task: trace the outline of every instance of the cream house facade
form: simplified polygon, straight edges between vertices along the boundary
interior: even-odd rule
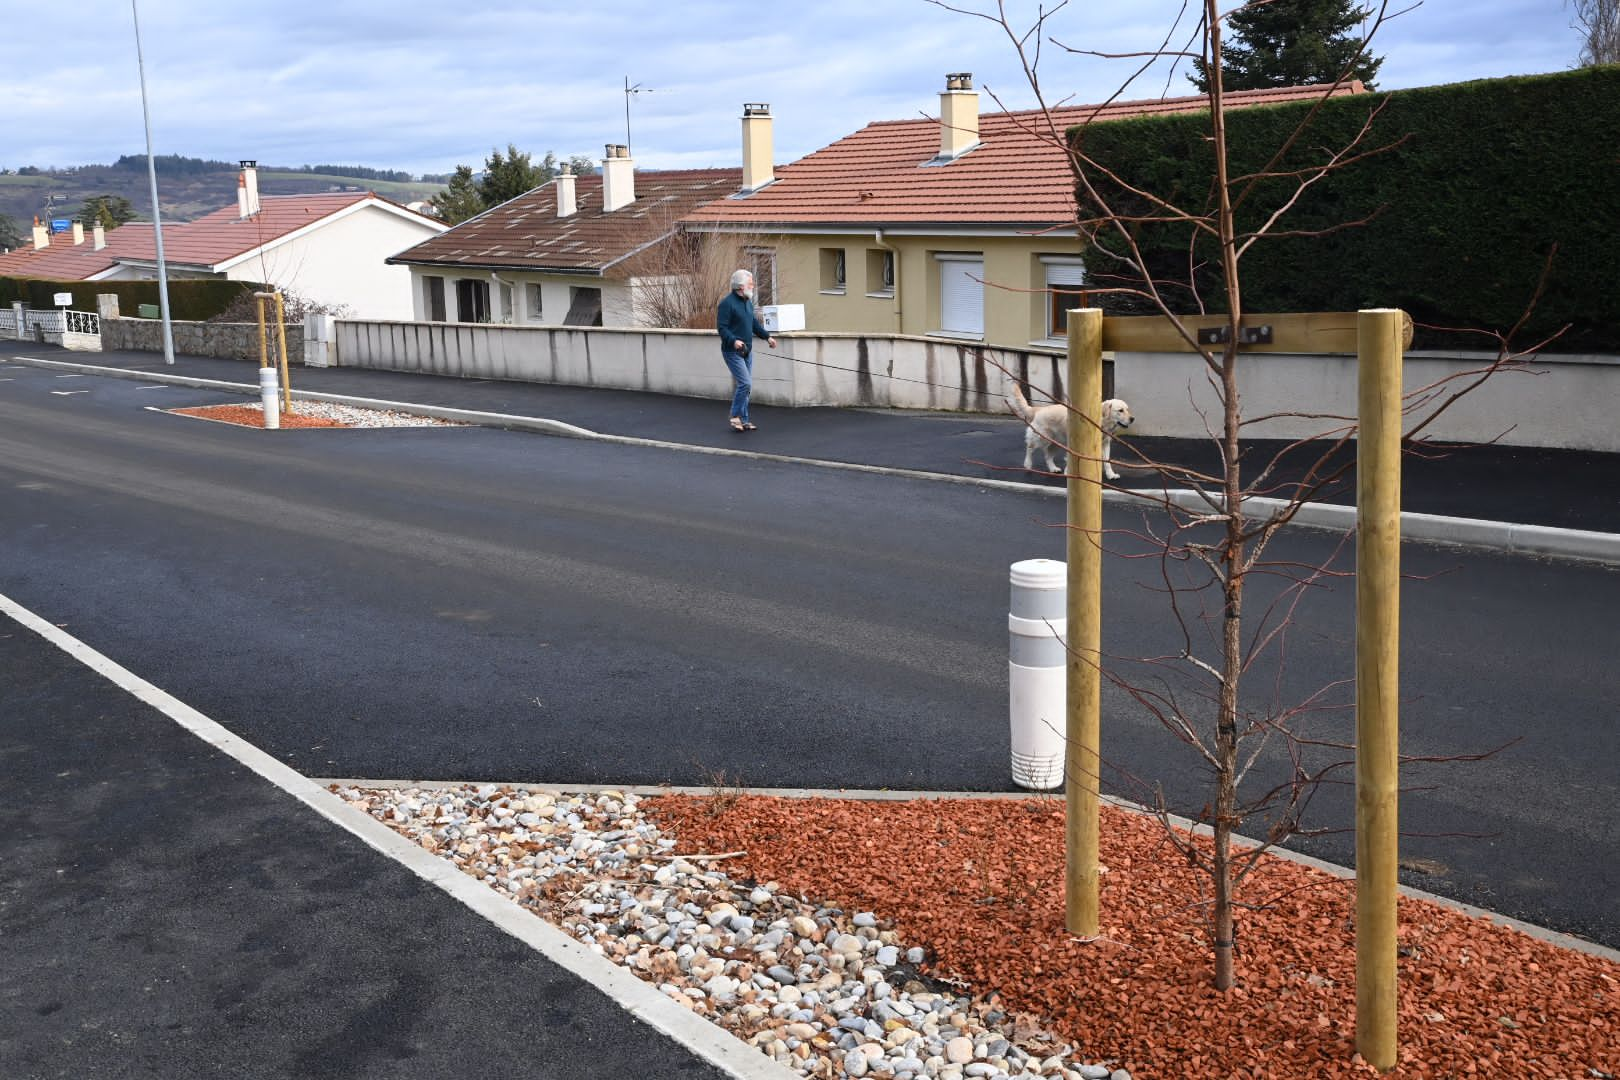
[[[1203,96],[1060,108],[1056,110],[981,114],[971,73],[952,73],[939,100],[938,119],[876,122],[778,171],[770,165],[772,116],[767,105],[745,104],[743,119],[744,187],[691,213],[684,224],[689,230],[742,233],[755,248],[755,276],[767,275],[775,302],[803,304],[807,330],[917,335],[1021,349],[1057,350],[1065,346],[1065,311],[1080,306],[1086,282],[1086,255],[1077,234],[1071,176],[1063,150],[1041,132],[1098,120],[1208,108]],[[1229,108],[1262,105],[1321,95],[1322,87],[1239,92],[1228,96]],[[1362,92],[1358,82],[1339,92]]]

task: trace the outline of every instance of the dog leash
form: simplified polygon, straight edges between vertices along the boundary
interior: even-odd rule
[[[926,380],[897,376],[888,373],[867,371],[793,357],[760,349],[760,354],[809,366],[830,370],[882,378],[921,385],[936,389],[940,389],[994,398],[1003,398],[1003,394],[948,384],[933,383]]]

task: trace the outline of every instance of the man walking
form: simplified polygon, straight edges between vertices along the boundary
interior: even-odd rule
[[[748,270],[737,269],[730,278],[731,291],[720,301],[717,311],[717,330],[721,340],[722,356],[734,380],[734,390],[729,419],[730,428],[739,432],[757,430],[749,417],[753,362],[751,351],[753,338],[765,339],[769,348],[775,349],[778,341],[769,334],[757,316],[754,306],[754,277]]]

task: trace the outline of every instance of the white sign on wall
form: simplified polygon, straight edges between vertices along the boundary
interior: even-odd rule
[[[54,305],[61,307],[70,307],[73,301],[73,297],[71,292],[54,293]]]

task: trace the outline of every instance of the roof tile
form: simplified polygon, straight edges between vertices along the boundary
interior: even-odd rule
[[[777,171],[777,181],[745,197],[716,200],[697,209],[686,217],[687,223],[757,226],[807,224],[917,224],[1053,226],[1074,221],[1073,181],[1065,157],[1041,131],[1049,121],[1040,110],[981,114],[979,145],[949,164],[930,166],[940,151],[940,122],[930,119],[875,122]],[[1053,108],[1050,122],[1060,130],[1083,123],[1207,109],[1207,98],[1200,96]],[[1320,97],[1323,86],[1233,92],[1227,98],[1230,108],[1277,104]],[[1359,81],[1339,88],[1338,93],[1365,92]]]

